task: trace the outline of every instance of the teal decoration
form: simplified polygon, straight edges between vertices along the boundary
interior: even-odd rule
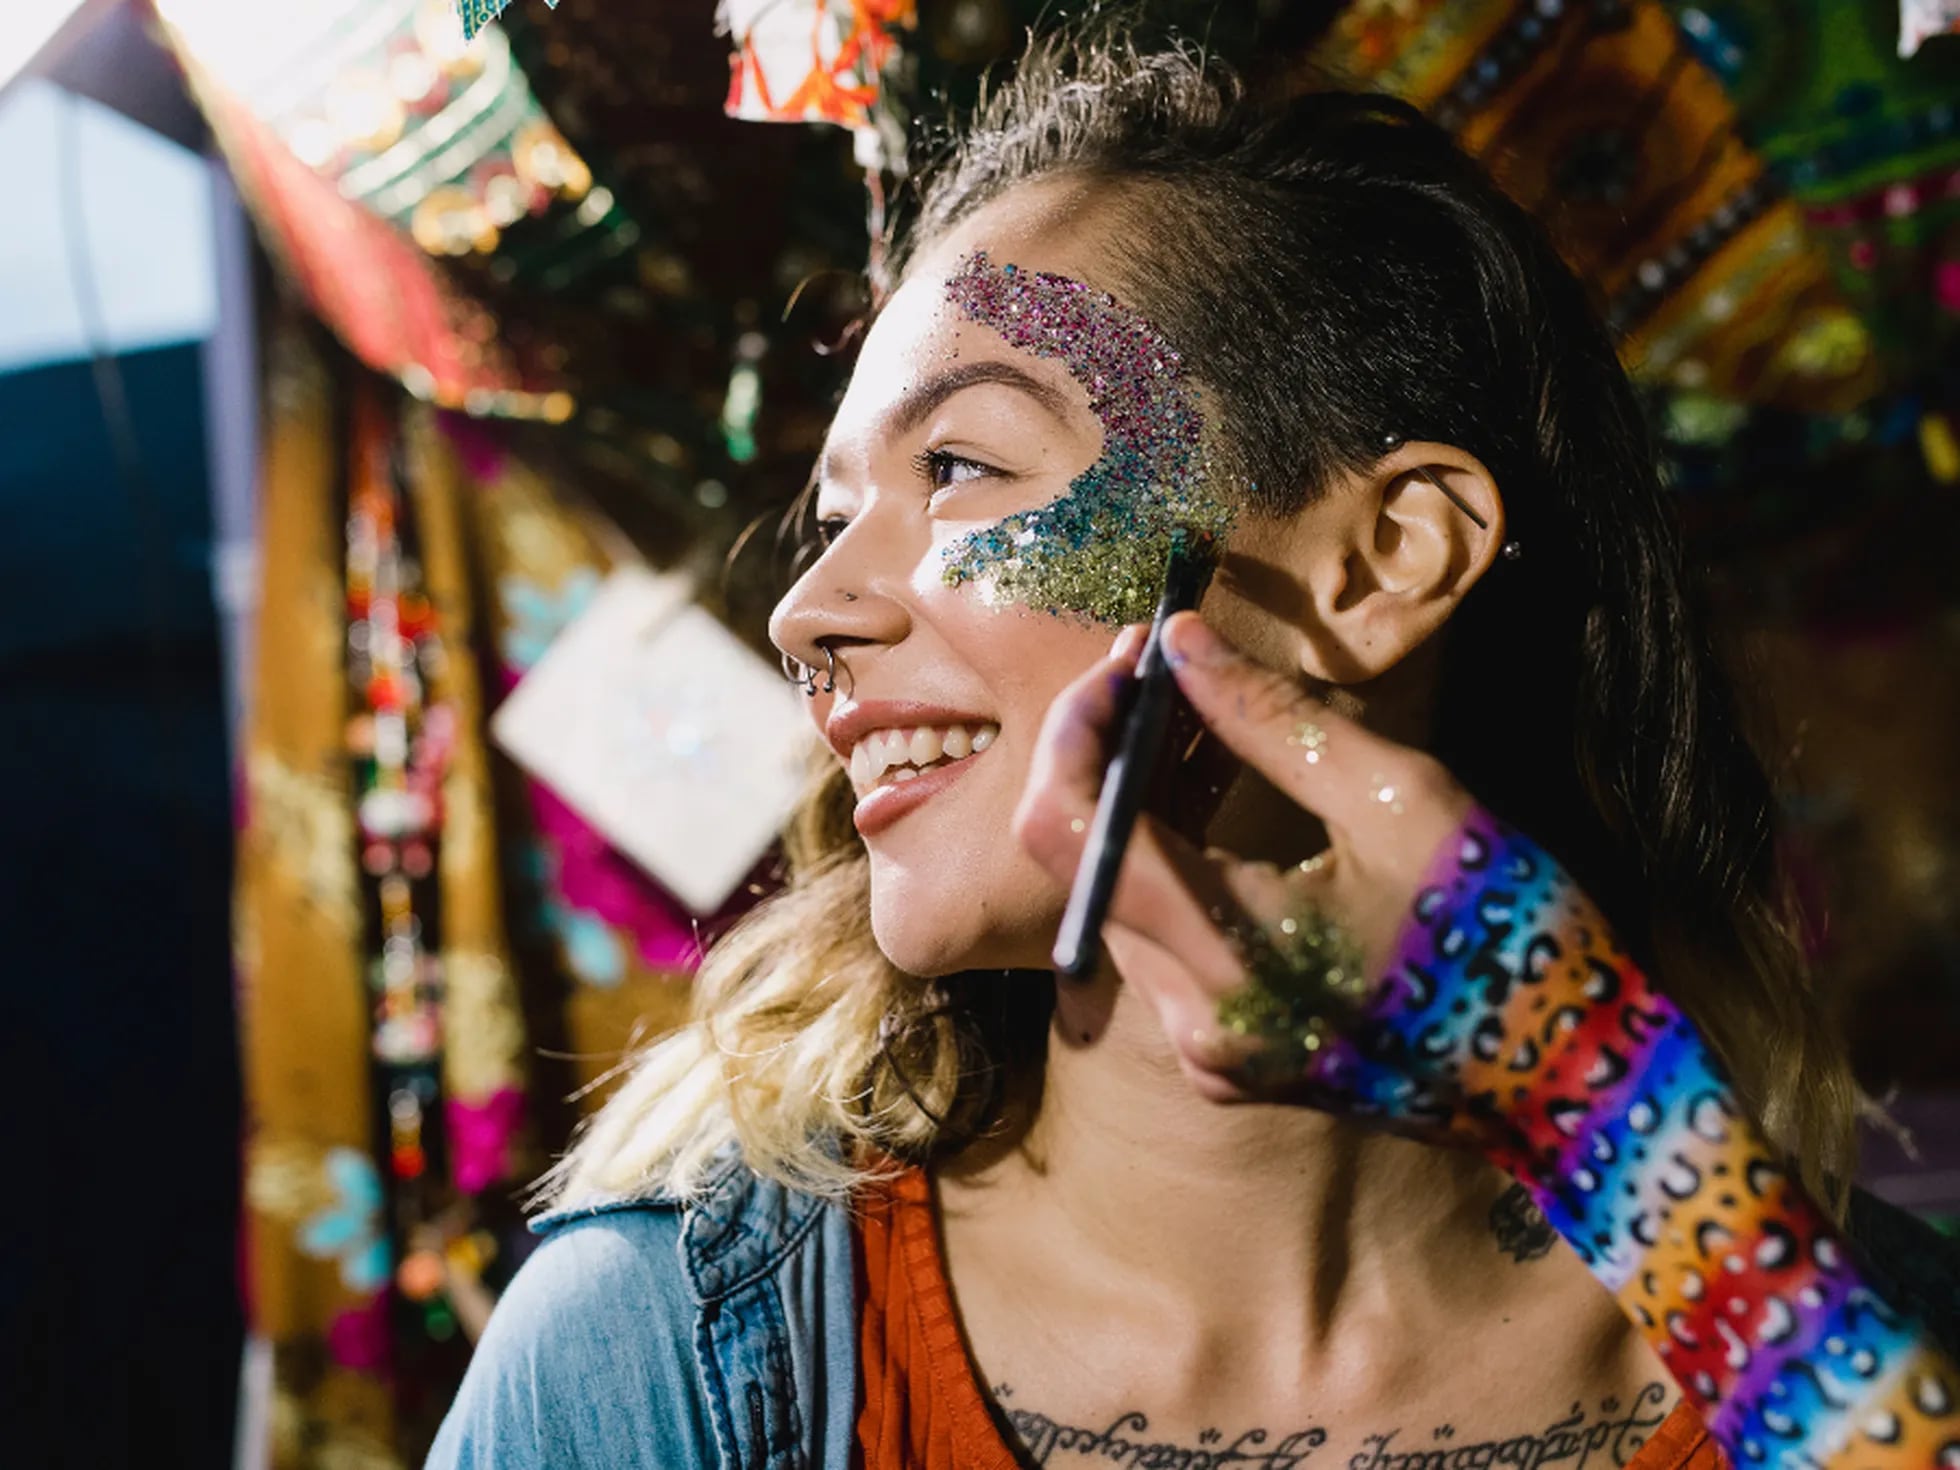
[[[508,5],[510,0],[457,0],[457,8],[465,39],[472,39],[486,25],[497,18]],[[550,7],[555,8],[559,0],[545,0]]]

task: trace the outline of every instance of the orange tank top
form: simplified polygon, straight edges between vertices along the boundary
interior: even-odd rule
[[[855,1462],[862,1470],[1015,1470],[1019,1462],[995,1424],[964,1347],[938,1242],[930,1186],[923,1169],[911,1169],[861,1198],[855,1237],[859,1294],[860,1389]],[[1729,1463],[1686,1401],[1679,1404],[1624,1470],[1729,1470]]]

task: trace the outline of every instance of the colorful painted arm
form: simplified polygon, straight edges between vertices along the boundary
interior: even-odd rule
[[[1960,1468],[1960,1370],[1862,1277],[1855,1254],[1778,1161],[1693,1024],[1633,964],[1590,899],[1544,849],[1477,808],[1441,852],[1366,1022],[1316,1062],[1320,1081],[1390,1115],[1410,1104],[1450,1109],[1450,1130],[1471,1139],[1531,1191],[1547,1219],[1639,1326],[1738,1466]]]

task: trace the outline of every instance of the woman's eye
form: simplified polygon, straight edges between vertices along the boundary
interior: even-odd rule
[[[1002,472],[994,467],[942,449],[928,449],[915,457],[914,464],[919,474],[935,491],[972,480],[998,475]]]
[[[818,520],[815,525],[816,543],[823,548],[827,548],[844,533],[850,523],[846,517],[827,517]]]

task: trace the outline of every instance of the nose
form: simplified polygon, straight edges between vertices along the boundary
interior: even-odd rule
[[[778,649],[810,667],[827,668],[826,650],[833,656],[898,644],[910,628],[910,616],[903,601],[886,582],[870,552],[869,526],[861,519],[852,523],[796,581],[773,610],[769,626],[770,639]],[[839,665],[849,668],[840,656]]]

